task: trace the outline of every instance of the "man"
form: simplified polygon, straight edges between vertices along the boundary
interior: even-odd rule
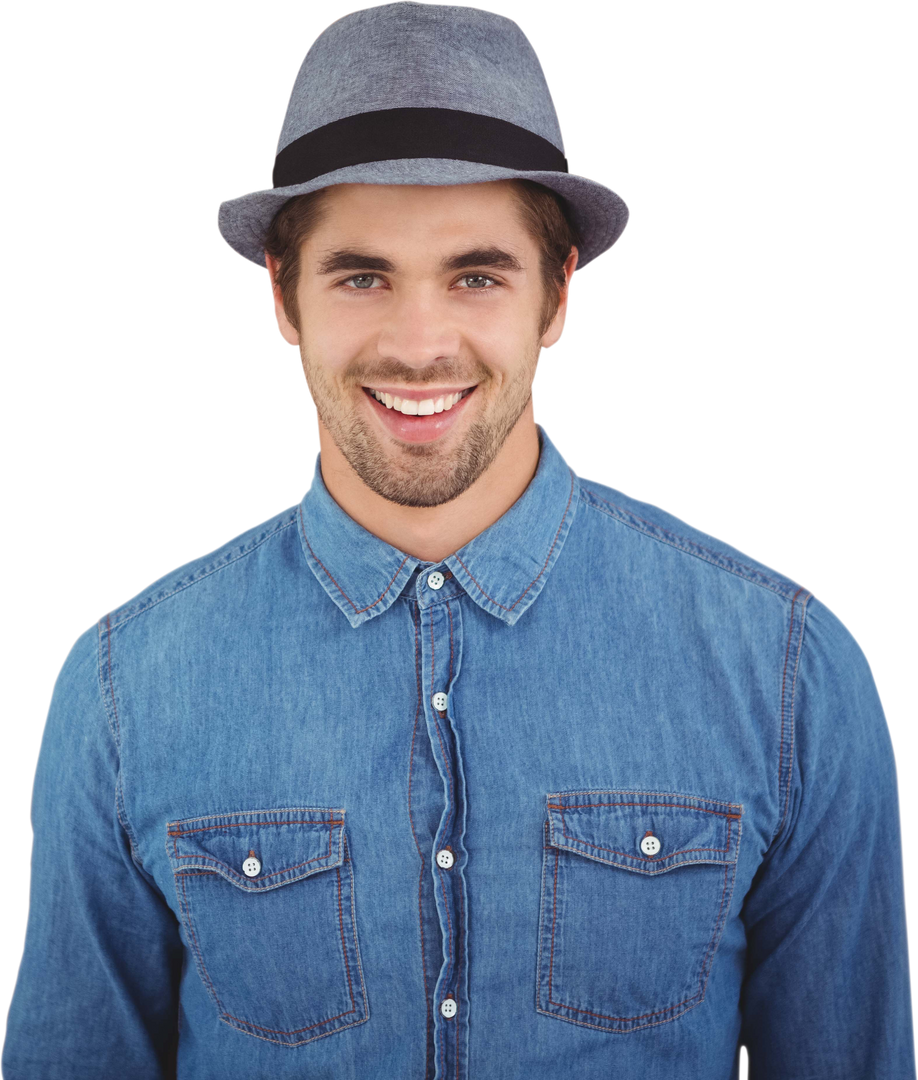
[[[568,172],[553,106],[535,54],[514,22],[475,8],[394,2],[338,19],[311,47],[292,91],[271,188],[222,205],[220,227],[233,248],[269,270],[280,333],[298,348],[319,419],[320,452],[302,502],[159,579],[81,634],[56,682],[35,780],[31,912],[3,1058],[5,1078],[543,1078],[708,1080],[738,1076],[739,1046],[747,1046],[754,1080],[915,1077],[896,776],[889,733],[866,660],[846,629],[808,590],[663,512],[575,474],[534,418],[531,385],[540,351],[561,337],[572,273],[615,243],[628,213],[613,191]]]
[[[540,452],[530,393],[539,351],[559,338],[565,315],[557,287],[543,281],[538,240],[527,233],[511,180],[448,187],[344,185],[324,189],[321,202],[310,196],[309,212],[324,215],[296,256],[287,246],[280,262],[271,252],[277,242],[269,235],[267,258],[281,333],[298,346],[320,421],[321,473],[336,502],[368,530],[422,559],[438,563],[489,526],[522,495],[536,471]],[[295,284],[277,285],[281,266],[297,258]],[[577,262],[574,248],[562,265],[567,279]],[[397,252],[397,259],[365,252]]]

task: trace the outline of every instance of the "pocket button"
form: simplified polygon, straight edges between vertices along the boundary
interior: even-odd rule
[[[251,878],[256,876],[260,873],[261,867],[261,863],[254,855],[250,855],[243,863],[243,871],[246,876]]]
[[[641,842],[640,847],[642,851],[645,855],[652,856],[658,854],[661,848],[661,844],[658,838],[648,831],[645,835]]]

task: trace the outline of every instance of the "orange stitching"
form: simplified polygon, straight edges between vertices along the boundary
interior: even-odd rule
[[[526,587],[526,591],[517,597],[509,608],[502,605],[493,597],[488,595],[473,577],[471,572],[458,555],[454,555],[456,561],[475,583],[479,592],[494,605],[504,611],[512,611],[518,603],[522,603],[526,595],[541,577],[545,571],[545,567],[549,565],[559,535],[564,527],[573,494],[573,473],[571,470],[570,479],[570,494],[567,498],[567,503],[554,539],[541,569]]]
[[[638,1016],[608,1016],[603,1013],[595,1013],[588,1009],[579,1009],[574,1005],[569,1005],[562,1001],[555,1001],[552,995],[552,970],[554,966],[555,944],[555,920],[557,909],[557,871],[558,863],[561,858],[561,849],[554,847],[555,861],[554,892],[552,898],[553,911],[552,920],[552,945],[549,963],[549,1003],[572,1012],[584,1013],[589,1016],[596,1016],[599,1020],[628,1021],[645,1020],[649,1017],[671,1012],[697,997],[703,992],[699,989],[698,994],[661,1009]],[[724,911],[724,898],[727,894],[727,882],[731,867],[736,863],[724,864],[724,888],[720,894],[720,912]],[[707,958],[711,953],[711,948],[717,935],[717,924],[715,923],[714,931],[708,943],[702,966],[702,978]],[[545,822],[545,833],[548,833],[548,822]],[[721,920],[719,911],[717,921]],[[732,829],[732,821],[729,827]]]
[[[570,804],[566,805],[549,803],[547,808],[561,810],[586,808],[598,806],[657,806],[705,812],[727,817],[738,819],[740,815],[693,806],[686,806],[676,803],[619,802],[609,803],[603,802],[601,803],[579,804]]]
[[[194,930],[184,880],[182,884],[185,911],[187,918],[186,924],[190,932],[195,950],[200,962],[206,981],[223,1016],[247,1027],[276,1034],[293,1035],[325,1024],[356,1011],[350,977],[348,957],[344,943],[343,918],[341,907],[341,890],[340,867],[338,870],[339,920],[341,927],[345,964],[352,1004],[351,1009],[303,1028],[289,1031],[264,1027],[227,1013],[220,1001],[206,967]],[[194,872],[178,871],[174,876],[201,876]],[[206,872],[202,873],[208,876],[215,875],[216,871]]]
[[[341,868],[339,865],[334,872],[338,880],[338,919],[341,929],[341,952],[345,958],[345,970],[348,975],[348,992],[351,997],[351,1007],[347,1012],[353,1012],[356,1008],[356,1004],[354,1001],[354,989],[351,983],[351,967],[348,961],[348,944],[345,940],[345,914],[341,909]],[[347,837],[343,842],[347,848]],[[355,936],[358,928],[354,927]],[[356,942],[356,935],[353,940]]]
[[[691,849],[683,849],[663,855],[648,857],[621,852],[571,835],[566,830],[566,823],[563,812],[564,808],[557,804],[548,804],[550,809],[557,809],[561,811],[562,826],[562,834],[566,839],[630,859],[642,861],[660,862],[678,855],[698,851],[711,851],[725,853],[730,850],[730,833],[732,820],[738,819],[739,815],[732,815],[714,811],[704,811],[727,817],[728,827],[727,847],[721,848],[702,847]],[[579,808],[583,806],[654,805],[675,807],[681,809],[685,808],[674,804],[612,803],[597,803],[595,804],[575,804],[573,808]],[[692,807],[689,809],[704,809]]]
[[[118,733],[118,749],[120,754],[120,721],[118,715],[116,701],[113,688],[113,680],[111,650],[111,631],[110,614],[106,616],[106,624],[108,629],[107,638],[109,682],[109,687],[114,713],[116,729]]]
[[[424,952],[423,886],[424,872],[424,858],[415,828],[414,816],[411,812],[411,779],[414,775],[415,753],[415,742],[418,731],[418,720],[421,715],[421,698],[423,691],[418,660],[419,645],[418,628],[421,620],[416,614],[416,608],[410,607],[411,621],[415,628],[415,678],[417,685],[417,706],[415,710],[415,724],[411,732],[411,749],[408,755],[408,825],[415,840],[420,868],[418,876],[418,926],[421,942],[421,976],[424,986],[424,999],[427,1003],[427,1025],[424,1029],[424,1076],[428,1075],[430,1068],[431,994],[427,979],[427,958]]]
[[[299,523],[302,530],[302,539],[311,552],[312,556],[325,572],[329,581],[333,583],[340,594],[344,597],[354,610],[354,615],[362,615],[371,608],[375,608],[387,594],[402,571],[402,567],[408,562],[408,555],[404,557],[396,570],[390,582],[382,592],[377,600],[363,608],[357,609],[353,601],[335,580],[322,563],[322,559],[312,551],[312,545],[306,537],[306,528],[302,520],[302,507],[299,507]]]
[[[249,880],[256,881],[267,880],[321,859],[329,859],[332,855],[332,830],[328,829],[329,852],[321,856],[317,856],[303,862],[270,874],[261,875]],[[221,865],[227,865],[215,857],[206,855],[179,855],[177,853],[173,856],[177,859],[198,859],[202,861],[212,861]],[[183,833],[169,833],[175,837]],[[189,830],[189,832],[206,831],[210,830]],[[332,822],[328,824],[343,824],[343,822]],[[221,828],[230,826],[217,826],[214,828]],[[174,839],[175,846],[178,840]]]

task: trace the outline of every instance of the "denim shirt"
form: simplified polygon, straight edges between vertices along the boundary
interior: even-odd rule
[[[439,564],[418,559],[382,541],[343,512],[325,487],[319,465],[302,502],[158,580],[84,632],[73,645],[55,684],[35,777],[30,913],[2,1058],[6,1080],[285,1080],[447,1080],[735,1080],[744,1043],[754,1080],[909,1080],[915,1076],[896,771],[890,736],[866,659],[844,625],[801,586],[658,509],[575,475],[541,426],[539,467],[524,493],[497,521]]]

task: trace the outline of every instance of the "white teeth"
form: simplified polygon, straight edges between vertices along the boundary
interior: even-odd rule
[[[403,399],[374,389],[371,391],[374,397],[388,408],[397,410],[406,415],[428,415],[450,410],[463,396],[463,392],[439,397],[435,399],[424,399],[419,401],[411,399]]]

